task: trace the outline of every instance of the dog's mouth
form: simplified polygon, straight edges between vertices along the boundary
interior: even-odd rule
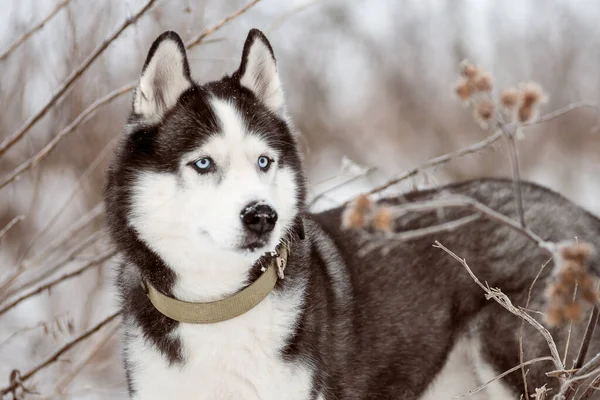
[[[263,249],[268,243],[268,238],[260,237],[261,238],[257,238],[250,240],[246,241],[240,248],[245,251],[254,252],[258,250]]]

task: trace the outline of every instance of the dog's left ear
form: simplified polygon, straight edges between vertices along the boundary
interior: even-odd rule
[[[277,69],[275,57],[271,46],[264,34],[259,29],[252,29],[249,33],[244,46],[241,63],[239,68],[236,74],[239,78],[240,84],[253,92],[257,98],[267,106],[270,110],[279,115],[284,114],[284,97]]]

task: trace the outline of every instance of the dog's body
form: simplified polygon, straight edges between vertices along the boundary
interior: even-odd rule
[[[455,231],[396,244],[388,254],[375,251],[358,259],[359,234],[341,229],[341,208],[310,216],[306,211],[303,172],[294,133],[287,116],[271,46],[260,32],[253,30],[247,39],[240,69],[230,77],[201,86],[192,82],[183,45],[175,33],[165,33],[152,45],[137,89],[126,135],[109,172],[106,201],[107,216],[113,239],[126,258],[118,277],[125,323],[125,362],[132,399],[426,399],[443,398],[449,389],[433,383],[458,342],[469,351],[469,373],[481,381],[519,364],[519,319],[488,301],[459,263],[431,245],[435,239],[467,259],[477,276],[510,296],[515,304],[524,306],[529,286],[547,257],[518,233],[491,221],[481,219]],[[210,324],[179,323],[155,310],[141,286],[142,278],[169,297],[190,302],[208,302],[226,298],[244,288],[262,273],[258,259],[282,242],[290,243],[285,277],[259,305],[234,319]],[[522,190],[529,227],[549,240],[578,238],[594,243],[600,235],[600,221],[561,196],[529,183]],[[443,190],[470,196],[506,215],[515,217],[512,184],[503,180],[481,180],[446,186]],[[441,216],[435,213],[408,214],[398,220],[401,230],[417,229],[464,216],[466,211],[456,210]],[[548,355],[544,339],[529,327],[525,328],[525,359]],[[517,397],[522,390],[522,378],[514,373],[495,389],[496,398]],[[545,380],[548,365],[529,365],[529,391]],[[385,201],[393,203],[431,199],[438,191],[424,191]],[[534,287],[530,308],[541,308],[543,284]],[[578,345],[582,327],[575,325],[571,349]],[[565,339],[565,332],[556,331],[559,347]],[[541,274],[540,283],[549,278],[549,267]]]

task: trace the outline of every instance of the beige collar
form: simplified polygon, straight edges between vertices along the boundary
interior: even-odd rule
[[[264,270],[259,278],[247,287],[227,298],[217,301],[202,303],[195,303],[178,300],[167,296],[152,286],[149,282],[142,280],[142,286],[147,296],[155,308],[164,315],[176,321],[195,324],[207,324],[219,322],[231,319],[243,314],[253,308],[266,298],[275,286],[278,278],[283,279],[283,272],[286,266],[289,252],[287,245],[282,244],[277,252],[272,252],[268,267]]]

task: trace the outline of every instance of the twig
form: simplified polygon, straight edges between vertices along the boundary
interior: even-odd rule
[[[55,319],[49,322],[44,321],[40,322],[35,325],[22,328],[15,331],[4,340],[0,344],[0,351],[9,343],[18,336],[25,333],[41,328],[48,329],[48,326],[52,326],[52,324],[60,322],[60,318],[64,317],[66,313],[65,313],[53,318]]]
[[[593,109],[596,113],[600,115],[600,108],[597,104],[588,102],[575,102],[556,110],[543,115],[536,119],[530,122],[524,123],[517,123],[509,125],[510,128],[518,126],[527,126],[534,125],[547,122],[570,112],[576,109],[585,108],[589,108]]]
[[[539,248],[545,251],[550,255],[554,254],[555,245],[544,240],[528,228],[522,228],[519,223],[508,217],[469,197],[456,195],[450,197],[427,201],[404,204],[394,208],[394,214],[402,215],[407,212],[415,212],[434,211],[443,208],[470,208],[481,213],[487,217],[504,225],[532,240]]]
[[[584,366],[584,361],[587,354],[596,325],[598,321],[598,306],[594,306],[583,339],[576,359],[572,368],[577,370],[577,373],[573,375],[574,378],[564,382],[560,393],[564,398],[568,400],[574,397],[576,392],[579,389],[573,384],[579,379],[575,379],[578,375],[580,380],[582,375],[584,375],[595,368],[590,368],[588,364],[594,364],[595,357],[589,363]],[[600,368],[600,358],[595,365]]]
[[[0,239],[11,229],[25,218],[25,216],[23,215],[19,215],[11,220],[5,227],[0,230]]]
[[[545,339],[547,343],[557,370],[563,370],[564,368],[561,358],[555,343],[549,331],[535,319],[525,312],[514,306],[508,297],[498,289],[491,289],[482,283],[476,276],[468,265],[465,259],[461,258],[436,240],[433,247],[441,249],[462,264],[476,284],[482,288],[486,294],[486,298],[492,298],[505,309],[525,320],[540,332]]]
[[[594,379],[589,385],[583,393],[579,396],[578,400],[586,400],[590,398],[593,394],[595,394],[598,389],[598,385],[600,384],[600,375]]]
[[[459,396],[455,396],[454,399],[460,398],[472,395],[482,390],[492,383],[519,369],[523,368],[528,365],[543,361],[553,361],[554,359],[549,356],[544,356],[546,357],[541,357],[530,360],[522,363],[506,371],[492,379],[488,381],[482,385],[464,394]]]
[[[524,386],[524,391],[525,399],[529,399],[529,395],[528,391],[526,375],[524,362],[523,342],[524,328],[525,320],[522,318],[521,323],[519,339],[519,354],[520,358],[519,361],[523,367],[521,369]],[[551,256],[546,262],[542,264],[531,284],[529,288],[526,302],[525,309],[529,307],[530,302],[533,288],[547,264],[549,264],[553,259]]]
[[[54,9],[41,21],[31,29],[14,40],[2,54],[0,54],[0,62],[4,61],[10,54],[38,31],[42,29],[46,23],[56,15],[61,9],[65,7],[69,4],[71,0],[64,0],[56,5]]]
[[[377,187],[365,193],[367,195],[378,193],[396,184],[417,174],[426,169],[429,169],[447,163],[452,160],[458,158],[481,151],[496,142],[503,136],[503,132],[499,130],[481,141],[460,150],[436,157],[415,168],[406,171],[400,175]],[[595,104],[583,102],[571,104],[547,114],[529,123],[521,124],[521,126],[526,126],[543,123],[568,113],[579,108],[593,108],[596,112],[600,113],[600,108]],[[351,200],[344,203],[346,206]],[[514,125],[507,125],[511,127]]]
[[[315,205],[320,199],[324,197],[329,193],[345,186],[355,181],[367,176],[378,169],[375,167],[371,167],[356,175],[351,177],[346,180],[331,187],[326,189],[318,194],[311,200],[309,204],[309,208]]]
[[[23,301],[28,299],[45,291],[56,285],[81,274],[94,266],[99,265],[111,258],[117,254],[117,250],[111,250],[87,262],[79,268],[73,271],[63,275],[45,284],[30,292],[19,297],[0,309],[0,316],[2,315],[19,304]]]
[[[32,259],[23,261],[18,264],[23,264],[22,268],[27,268],[34,263],[37,262],[43,258],[47,258],[50,253],[61,247],[85,228],[99,216],[103,214],[104,208],[103,201],[97,204],[90,210],[83,215],[76,221],[64,230],[64,232],[59,235],[34,256]],[[33,247],[33,241],[29,247]],[[25,255],[23,259],[27,256]]]
[[[379,247],[391,245],[390,241],[398,242],[402,242],[416,239],[442,232],[451,232],[457,229],[478,220],[481,216],[480,212],[472,215],[436,225],[424,228],[412,230],[405,232],[399,232],[391,234],[384,234],[381,240],[370,241],[367,245],[360,249],[357,255],[362,257]]]
[[[106,336],[99,341],[85,358],[75,366],[71,372],[58,383],[56,391],[64,396],[64,391],[77,376],[85,367],[85,366],[91,362],[106,345],[118,331],[121,326],[117,325],[109,331]]]
[[[118,89],[95,101],[79,115],[67,126],[55,136],[34,156],[14,169],[0,184],[0,190],[19,177],[23,173],[34,166],[49,155],[50,152],[69,134],[74,131],[82,124],[88,120],[100,107],[129,92],[135,85],[133,84],[127,84]],[[2,149],[0,146],[0,157],[2,154]]]
[[[504,130],[508,142],[510,163],[513,176],[513,185],[516,207],[521,227],[525,228],[526,226],[521,187],[521,180],[518,153],[514,132],[509,132]]]
[[[75,246],[66,252],[59,261],[55,262],[53,266],[44,270],[44,272],[34,280],[24,284],[18,289],[10,291],[8,290],[11,286],[31,264],[29,263],[20,263],[18,267],[7,279],[3,281],[0,287],[0,295],[2,295],[0,302],[4,301],[8,297],[30,286],[33,281],[34,285],[38,280],[42,279],[54,273],[54,272],[75,259],[77,255],[91,245],[95,243],[103,237],[103,231],[97,231],[88,236],[83,240],[76,243]],[[35,258],[40,261],[41,256]]]
[[[191,48],[199,44],[208,36],[216,32],[228,23],[244,13],[259,2],[261,0],[253,0],[235,12],[231,14],[215,25],[206,29],[186,43],[186,48]]]
[[[80,114],[65,128],[58,134],[41,150],[36,155],[25,162],[12,171],[6,179],[0,183],[0,190],[20,176],[24,172],[34,167],[52,151],[59,142],[85,122],[101,107],[111,102],[122,95],[126,94],[136,86],[137,82],[133,82],[118,89],[97,100]],[[206,37],[217,31],[229,22],[246,11],[261,0],[255,0],[213,26],[208,28],[195,38],[188,42],[186,46],[189,49],[201,44]],[[0,146],[0,156],[2,155],[4,142]],[[5,142],[11,140],[9,137]]]
[[[592,310],[584,336],[576,359],[573,365],[573,369],[578,369],[582,367],[590,345],[596,326],[598,322],[599,314],[599,310],[598,306],[594,306]]]
[[[573,321],[572,317],[569,321],[569,325],[567,337],[565,345],[565,349],[563,359],[563,364],[567,366],[567,358],[571,339],[572,333]],[[575,285],[572,298],[572,302],[574,303],[577,298],[577,294],[578,284],[576,281]]]
[[[297,14],[312,6],[321,0],[308,0],[291,10],[282,14],[273,21],[269,27],[265,30],[265,34],[269,34],[279,27],[284,21]]]
[[[78,68],[74,70],[54,93],[49,100],[39,112],[32,117],[16,132],[4,140],[0,145],[0,157],[10,148],[15,144],[43,117],[50,111],[55,104],[70,87],[92,64],[109,46],[113,42],[131,25],[137,22],[137,20],[147,12],[157,0],[149,0],[141,10],[133,16],[128,19],[108,38],[87,57]]]
[[[65,255],[49,267],[43,268],[41,274],[28,281],[17,288],[7,293],[7,295],[1,300],[2,302],[6,299],[39,283],[67,265],[71,262],[75,261],[77,257],[82,252],[99,241],[104,237],[104,231],[100,230],[88,236],[82,240],[76,243],[74,247],[67,251]]]
[[[119,138],[119,134],[107,143],[90,164],[86,168],[82,174],[81,174],[63,203],[43,227],[37,231],[34,237],[29,244],[29,245],[22,258],[25,259],[33,248],[35,243],[57,222],[72,200],[76,198],[77,193],[81,190],[83,182],[98,166],[108,153]]]
[[[44,361],[20,377],[19,383],[14,382],[0,391],[0,397],[6,394],[15,392],[20,386],[23,383],[30,379],[41,370],[58,361],[61,356],[79,343],[87,339],[111,322],[120,314],[118,312],[111,315],[81,335],[65,345]]]

